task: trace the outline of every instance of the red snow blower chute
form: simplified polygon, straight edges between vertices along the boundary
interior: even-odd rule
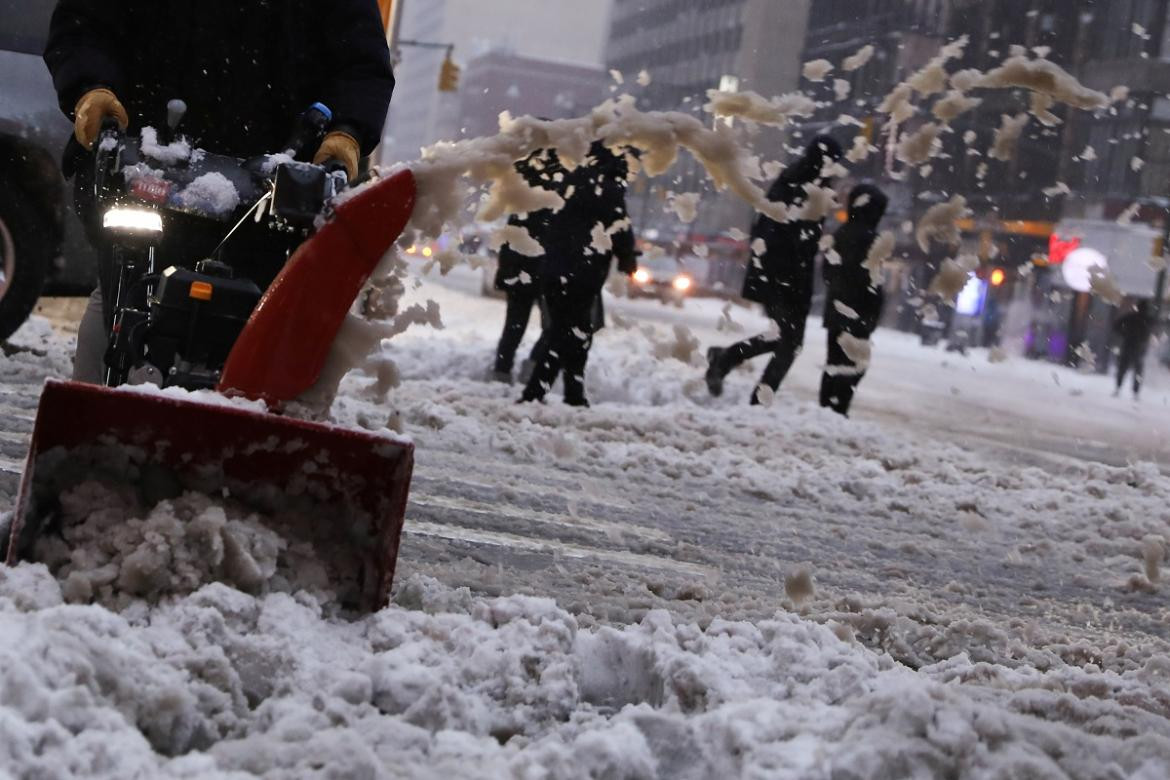
[[[188,489],[228,497],[257,512],[286,537],[312,543],[343,604],[359,609],[375,609],[388,603],[413,464],[413,445],[389,436],[284,417],[278,411],[315,384],[343,321],[370,275],[405,227],[414,206],[415,182],[408,169],[348,189],[342,167],[295,161],[307,147],[314,150],[328,122],[328,110],[319,105],[308,110],[283,154],[245,160],[194,151],[175,134],[183,109],[172,100],[166,137],[129,138],[108,126],[96,148],[96,194],[117,275],[106,302],[110,339],[103,386],[50,380],[44,389],[4,557],[8,564],[32,558],[38,537],[60,532],[59,495],[82,479],[107,478],[133,487],[144,508]],[[241,228],[296,247],[272,281],[228,252]],[[193,225],[222,239],[210,255],[180,257],[186,245],[166,242],[169,229]],[[219,395],[186,392],[216,389]]]

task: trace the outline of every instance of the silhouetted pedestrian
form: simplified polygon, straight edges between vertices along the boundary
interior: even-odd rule
[[[778,333],[760,335],[724,348],[714,347],[708,350],[707,386],[713,396],[722,395],[724,377],[742,362],[770,352],[772,357],[751,399],[752,404],[758,404],[760,384],[776,390],[786,376],[803,344],[805,323],[811,308],[816,258],[823,229],[823,219],[794,218],[782,223],[761,214],[752,229],[753,254],[744,283],[743,298],[764,304],[766,315],[777,325]],[[768,193],[769,200],[784,204],[794,213],[805,207],[812,187],[828,187],[831,183],[830,169],[842,158],[842,148],[831,136],[817,136],[803,156],[781,174]],[[758,254],[759,241],[763,241],[762,254]]]
[[[1133,392],[1135,399],[1139,397],[1144,377],[1144,364],[1152,330],[1152,324],[1147,301],[1143,299],[1137,301],[1130,310],[1116,319],[1113,327],[1120,340],[1118,369],[1114,396],[1120,395],[1127,373],[1133,372]]]
[[[550,214],[540,238],[545,251],[541,290],[548,314],[547,343],[524,390],[521,401],[542,401],[560,373],[563,381],[565,403],[575,406],[589,406],[584,389],[584,372],[594,332],[598,329],[600,295],[615,257],[622,274],[636,271],[634,240],[626,209],[628,166],[624,158],[595,141],[584,164],[569,171],[555,160],[549,164],[557,169],[551,185],[542,182],[542,186],[556,191],[566,200],[563,208]]]
[[[519,252],[509,243],[505,243],[498,252],[498,265],[493,288],[504,293],[507,303],[504,327],[499,341],[495,361],[488,379],[511,384],[516,353],[528,327],[533,306],[539,302],[541,293],[543,256],[532,257]],[[548,170],[549,152],[539,150],[515,165],[530,186],[536,187],[551,183],[554,172]],[[509,225],[522,228],[538,243],[542,243],[550,215],[548,209],[528,214],[513,215],[508,221]],[[538,350],[534,349],[531,361],[535,359]],[[521,375],[521,380],[526,383],[529,377]]]
[[[820,386],[820,404],[846,416],[856,389],[866,372],[868,361],[868,342],[879,321],[883,302],[883,292],[880,278],[876,279],[865,263],[878,236],[878,226],[887,209],[888,197],[873,185],[859,185],[850,193],[847,222],[835,233],[834,250],[840,258],[838,263],[825,262],[823,271],[826,287],[824,322],[828,337],[827,361]]]

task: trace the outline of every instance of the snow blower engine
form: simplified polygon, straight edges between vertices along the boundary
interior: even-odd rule
[[[286,260],[289,250],[308,236],[327,201],[348,184],[344,167],[333,162],[322,167],[297,160],[317,148],[330,121],[329,108],[317,103],[304,113],[282,153],[245,160],[196,150],[178,131],[186,106],[178,100],[169,103],[165,131],[146,130],[139,139],[125,135],[113,124],[105,126],[97,147],[95,184],[102,225],[117,276],[106,291],[110,334],[104,381],[107,386],[148,383],[202,390],[216,387],[229,354],[275,272],[248,265],[245,246],[243,263],[227,259],[236,237],[246,232],[252,247],[260,242],[264,254]],[[218,235],[234,223],[207,258],[191,259],[193,236]]]

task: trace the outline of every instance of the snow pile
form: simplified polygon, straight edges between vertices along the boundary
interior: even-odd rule
[[[140,133],[140,149],[143,154],[162,165],[171,166],[192,160],[193,150],[189,141],[183,138],[179,138],[166,145],[159,144],[157,129],[151,127],[143,127]]]
[[[667,210],[675,213],[680,221],[686,224],[692,223],[697,219],[699,202],[701,196],[697,193],[671,193],[668,205]]]
[[[82,604],[95,600],[112,604],[119,595],[156,602],[163,596],[191,592],[208,581],[224,582],[247,592],[260,592],[276,574],[278,556],[287,548],[289,542],[259,522],[255,516],[229,518],[224,507],[199,493],[186,493],[173,500],[160,502],[145,517],[125,496],[98,482],[84,482],[60,495],[62,535],[46,535],[39,540],[33,556],[48,565],[61,581],[65,600]]]
[[[530,257],[539,257],[545,254],[543,246],[532,237],[525,227],[509,224],[494,231],[489,245],[493,250],[498,252],[505,244],[518,253]]]
[[[935,123],[926,123],[913,133],[904,135],[898,145],[896,151],[898,160],[912,166],[917,167],[924,164],[939,154],[942,149],[942,143],[940,137],[943,131],[943,126]]]
[[[920,219],[915,232],[917,242],[924,252],[930,252],[931,241],[958,247],[962,239],[958,221],[970,215],[966,199],[960,195],[955,195],[949,201],[931,206]]]
[[[232,773],[303,775],[322,765],[343,776],[526,776],[539,770],[557,777],[704,777],[739,773],[801,778],[933,776],[950,772],[996,774],[1042,771],[1089,779],[1114,766],[1126,772],[1163,772],[1170,768],[1170,745],[1154,736],[1170,726],[1152,686],[1170,667],[1159,662],[1122,674],[1064,669],[1044,673],[977,664],[961,656],[915,673],[853,643],[846,628],[817,625],[783,613],[757,623],[715,620],[705,629],[674,621],[666,611],[653,611],[635,626],[586,630],[551,600],[516,596],[481,600],[427,578],[411,577],[398,591],[402,604],[352,624],[326,618],[313,598],[280,594],[256,597],[215,584],[154,608],[145,622],[136,607],[119,612],[63,605],[61,591],[43,567],[24,565],[0,577],[0,663],[0,760],[19,775],[70,769],[79,774],[202,776]],[[811,594],[807,572],[790,579],[794,591]],[[1086,720],[1100,725],[1089,734],[1081,726]]]
[[[872,58],[876,51],[875,46],[867,44],[860,49],[854,54],[846,58],[842,63],[842,70],[848,72],[852,72],[860,69],[866,65]]]
[[[830,61],[823,59],[818,59],[804,64],[802,71],[803,77],[809,81],[818,83],[823,82],[832,71],[834,66]]]
[[[945,123],[950,123],[963,114],[981,105],[982,99],[968,96],[962,91],[956,89],[950,91],[942,98],[936,102],[932,108],[932,112],[936,118]]]
[[[987,155],[993,159],[1004,161],[1010,161],[1015,159],[1019,142],[1024,130],[1030,119],[1029,114],[1021,114],[1014,117],[1003,114],[1000,127],[996,130],[992,148]]]
[[[1110,100],[1109,96],[1083,86],[1073,76],[1056,64],[1046,59],[1029,59],[1025,56],[1012,56],[978,80],[976,86],[981,89],[996,88],[1024,88],[1050,97],[1056,101],[1080,109],[1090,111],[1108,107]]]
[[[944,260],[940,266],[939,270],[928,286],[927,293],[938,296],[945,302],[952,303],[970,280],[972,275],[979,265],[979,258],[975,255],[963,255],[956,258]]]
[[[241,201],[239,193],[234,184],[225,176],[218,172],[208,172],[196,178],[176,195],[176,202],[182,207],[205,212],[220,217],[229,215],[239,206]]]
[[[778,127],[785,127],[793,117],[811,117],[816,109],[816,102],[801,93],[792,93],[769,100],[753,91],[731,92],[710,89],[707,93],[708,103],[704,106],[704,110],[717,117],[723,118],[734,117],[764,125]]]
[[[250,522],[225,499],[181,495],[136,518],[145,533],[117,544],[123,562],[172,538],[180,586],[139,597],[111,583],[97,586],[98,605],[65,604],[72,572],[28,564],[0,571],[0,765],[13,774],[208,777],[248,774],[435,777],[529,776],[878,778],[912,776],[1164,776],[1170,767],[1170,725],[1165,697],[1170,655],[1160,621],[1170,485],[1154,466],[1058,461],[1043,469],[984,451],[974,438],[952,448],[942,427],[904,432],[864,422],[892,376],[945,386],[929,403],[914,395],[902,405],[927,411],[945,403],[947,374],[998,386],[1017,374],[973,372],[974,362],[940,369],[940,356],[887,332],[849,423],[814,406],[821,355],[805,355],[767,412],[743,406],[756,372],[732,373],[725,402],[706,397],[701,356],[724,303],[697,301],[678,311],[642,301],[606,301],[612,312],[693,327],[603,330],[588,367],[593,410],[514,405],[515,390],[474,381],[495,345],[483,322],[501,306],[429,281],[400,303],[421,318],[432,300],[450,312],[447,330],[410,332],[392,344],[406,380],[389,405],[365,395],[376,374],[351,374],[337,403],[342,416],[398,414],[420,452],[393,607],[362,619],[340,620],[326,593],[273,587],[281,570],[256,594],[208,580],[222,573],[186,560],[190,550]],[[123,500],[85,487],[66,500],[85,514]],[[261,537],[247,546],[258,565],[272,562]],[[942,411],[985,428],[990,414]],[[474,273],[455,271],[442,284],[479,283]],[[88,529],[98,546],[119,532]],[[741,317],[754,333],[761,318],[745,310]],[[671,335],[680,354],[660,356]]]

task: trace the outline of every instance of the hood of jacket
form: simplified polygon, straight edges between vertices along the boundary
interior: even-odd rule
[[[773,200],[779,200],[772,193],[780,194],[788,187],[817,183],[825,187],[831,179],[821,175],[825,167],[842,159],[843,153],[841,145],[829,135],[819,135],[812,140],[803,155],[783,172],[774,184],[768,197]]]
[[[885,193],[875,185],[863,184],[854,188],[850,193],[848,201],[848,219],[849,223],[875,230],[884,216],[888,207],[889,199]]]

